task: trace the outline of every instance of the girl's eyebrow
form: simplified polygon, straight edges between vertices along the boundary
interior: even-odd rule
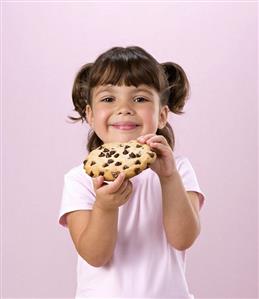
[[[109,86],[105,86],[107,87],[100,87],[100,89],[96,92],[96,96],[101,93],[107,91],[113,91],[113,87]]]
[[[131,91],[131,93],[145,92],[151,95],[151,96],[153,95],[152,91],[151,91],[147,88],[140,87],[138,89],[138,87]],[[106,91],[110,92],[114,91],[114,88],[111,86],[105,86],[107,87],[99,88],[101,89],[96,92],[96,96],[103,92],[107,92]]]
[[[153,94],[149,89],[145,88],[138,88],[132,92],[134,93],[141,92],[145,92],[151,95],[153,95]]]

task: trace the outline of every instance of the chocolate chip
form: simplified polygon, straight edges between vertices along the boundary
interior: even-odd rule
[[[113,156],[116,158],[120,157],[119,156],[119,154],[118,153]]]
[[[117,178],[120,173],[121,172],[112,172],[112,174],[113,178]]]
[[[108,162],[108,164],[110,164],[114,162],[114,160],[110,159],[106,162]]]
[[[87,163],[87,159],[83,161],[84,166],[86,163]]]
[[[123,168],[123,170],[125,170],[129,168],[127,165],[124,165]]]
[[[94,174],[91,170],[90,175],[92,178],[94,175]]]
[[[141,169],[139,168],[135,168],[135,170],[134,170],[136,175],[140,173],[141,171]]]
[[[150,166],[150,163],[147,163],[146,169],[147,168],[151,167]]]
[[[137,144],[136,146],[137,148],[141,148],[143,147],[139,144]]]
[[[92,161],[90,165],[91,166],[95,165],[97,163],[94,161]]]
[[[131,157],[129,158],[135,158],[136,156],[132,151],[129,156]]]
[[[116,150],[115,152],[114,150],[110,152],[110,155],[112,155],[116,153]]]
[[[141,154],[139,153],[137,154],[136,155],[137,158],[141,157]]]
[[[98,149],[99,150],[103,149],[103,146],[99,146]]]
[[[100,171],[102,172],[99,172],[99,175],[102,176],[104,175],[104,172]]]
[[[102,152],[101,152],[98,157],[104,157],[106,155]]]
[[[104,149],[103,151],[105,152],[109,152],[109,149],[105,148]]]
[[[131,146],[127,145],[126,144],[125,149],[130,148],[130,147]]]
[[[140,160],[136,160],[135,165],[140,165],[141,163],[141,161]]]
[[[117,162],[116,161],[115,166],[119,166],[123,164],[121,162]]]
[[[125,155],[127,155],[129,152],[126,150],[124,150],[123,153]]]
[[[111,154],[110,153],[106,153],[106,158],[110,158],[111,156]]]
[[[108,163],[106,163],[102,165],[104,166],[102,167],[107,167],[108,165]]]
[[[151,158],[153,158],[155,154],[150,152],[147,153],[149,154]]]

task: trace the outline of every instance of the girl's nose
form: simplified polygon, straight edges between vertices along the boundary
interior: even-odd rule
[[[130,105],[126,104],[122,105],[118,108],[118,114],[123,115],[132,115],[134,114],[134,110]]]

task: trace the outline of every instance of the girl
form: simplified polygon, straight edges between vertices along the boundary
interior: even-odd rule
[[[78,254],[77,281],[76,298],[194,298],[189,292],[185,277],[185,250],[191,246],[200,233],[199,211],[204,199],[198,184],[195,173],[188,159],[175,155],[173,151],[175,142],[173,131],[167,120],[169,110],[177,114],[181,114],[189,92],[189,84],[185,73],[179,65],[169,62],[160,64],[153,57],[140,47],[114,47],[98,57],[95,62],[84,65],[76,76],[72,94],[74,106],[80,117],[69,117],[73,120],[86,120],[92,129],[87,146],[89,152],[106,142],[125,142],[136,139],[141,143],[147,143],[157,154],[157,159],[149,168],[128,181],[122,172],[113,183],[106,184],[102,176],[93,179],[84,173],[83,163],[69,171],[65,176],[63,196],[59,218],[60,224],[67,226]]]

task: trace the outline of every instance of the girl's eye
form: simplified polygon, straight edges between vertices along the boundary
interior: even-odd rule
[[[108,97],[101,99],[101,102],[108,102],[108,103],[113,101],[113,98],[111,97]]]
[[[134,99],[134,102],[143,102],[148,101],[146,98],[142,97],[138,97]]]

